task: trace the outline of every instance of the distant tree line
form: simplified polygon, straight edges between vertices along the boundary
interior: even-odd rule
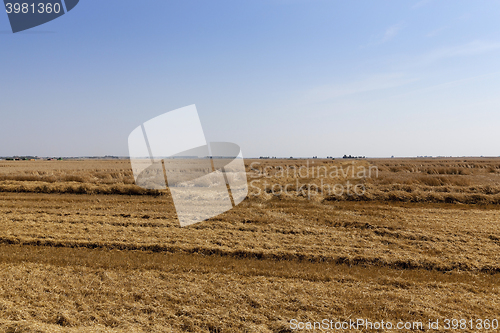
[[[367,157],[364,156],[356,156],[348,155],[344,155],[343,158],[346,159],[363,159]]]

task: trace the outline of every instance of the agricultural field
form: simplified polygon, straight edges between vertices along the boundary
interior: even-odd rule
[[[0,332],[335,332],[327,329],[294,330],[291,323],[357,320],[423,323],[422,331],[438,331],[427,329],[428,322],[439,320],[439,331],[444,331],[445,319],[500,321],[500,159],[488,158],[416,159],[308,159],[271,159],[245,160],[249,187],[248,197],[232,210],[204,222],[180,228],[169,190],[148,190],[135,186],[129,160],[35,161],[0,161]],[[348,328],[343,331],[370,331],[365,328]],[[468,327],[460,331],[478,331]]]

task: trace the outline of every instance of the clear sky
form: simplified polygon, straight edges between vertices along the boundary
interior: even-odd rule
[[[0,155],[76,156],[89,155],[128,155],[127,136],[140,124],[165,112],[196,103],[208,141],[227,141],[239,144],[245,156],[341,156],[345,154],[372,156],[417,156],[422,155],[471,156],[500,156],[500,1],[399,1],[260,0],[98,1],[82,0],[72,11],[58,19],[25,32],[12,34],[6,13],[0,15]]]

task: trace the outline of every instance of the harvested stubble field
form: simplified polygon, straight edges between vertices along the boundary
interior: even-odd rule
[[[429,319],[500,319],[500,159],[459,159],[291,160],[246,160],[250,192],[247,199],[233,210],[204,222],[184,228],[179,227],[169,191],[146,191],[135,186],[129,161],[0,161],[0,330],[7,332],[291,332],[290,319],[306,322],[363,318],[373,321],[422,321],[426,325]],[[328,191],[339,184],[346,189],[349,184],[363,186],[363,193],[356,195]],[[358,174],[362,170],[372,170],[372,174]]]

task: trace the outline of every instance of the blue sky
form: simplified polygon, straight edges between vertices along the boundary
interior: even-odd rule
[[[131,131],[142,123],[165,112],[196,103],[208,141],[227,141],[239,144],[245,156],[341,156],[345,154],[372,156],[500,156],[500,25],[498,21],[500,1],[332,1],[310,0],[192,1],[82,1],[75,9],[58,19],[25,32],[12,34],[6,14],[0,16],[0,110],[1,114],[0,155],[76,156],[89,155],[128,155],[127,138]]]

